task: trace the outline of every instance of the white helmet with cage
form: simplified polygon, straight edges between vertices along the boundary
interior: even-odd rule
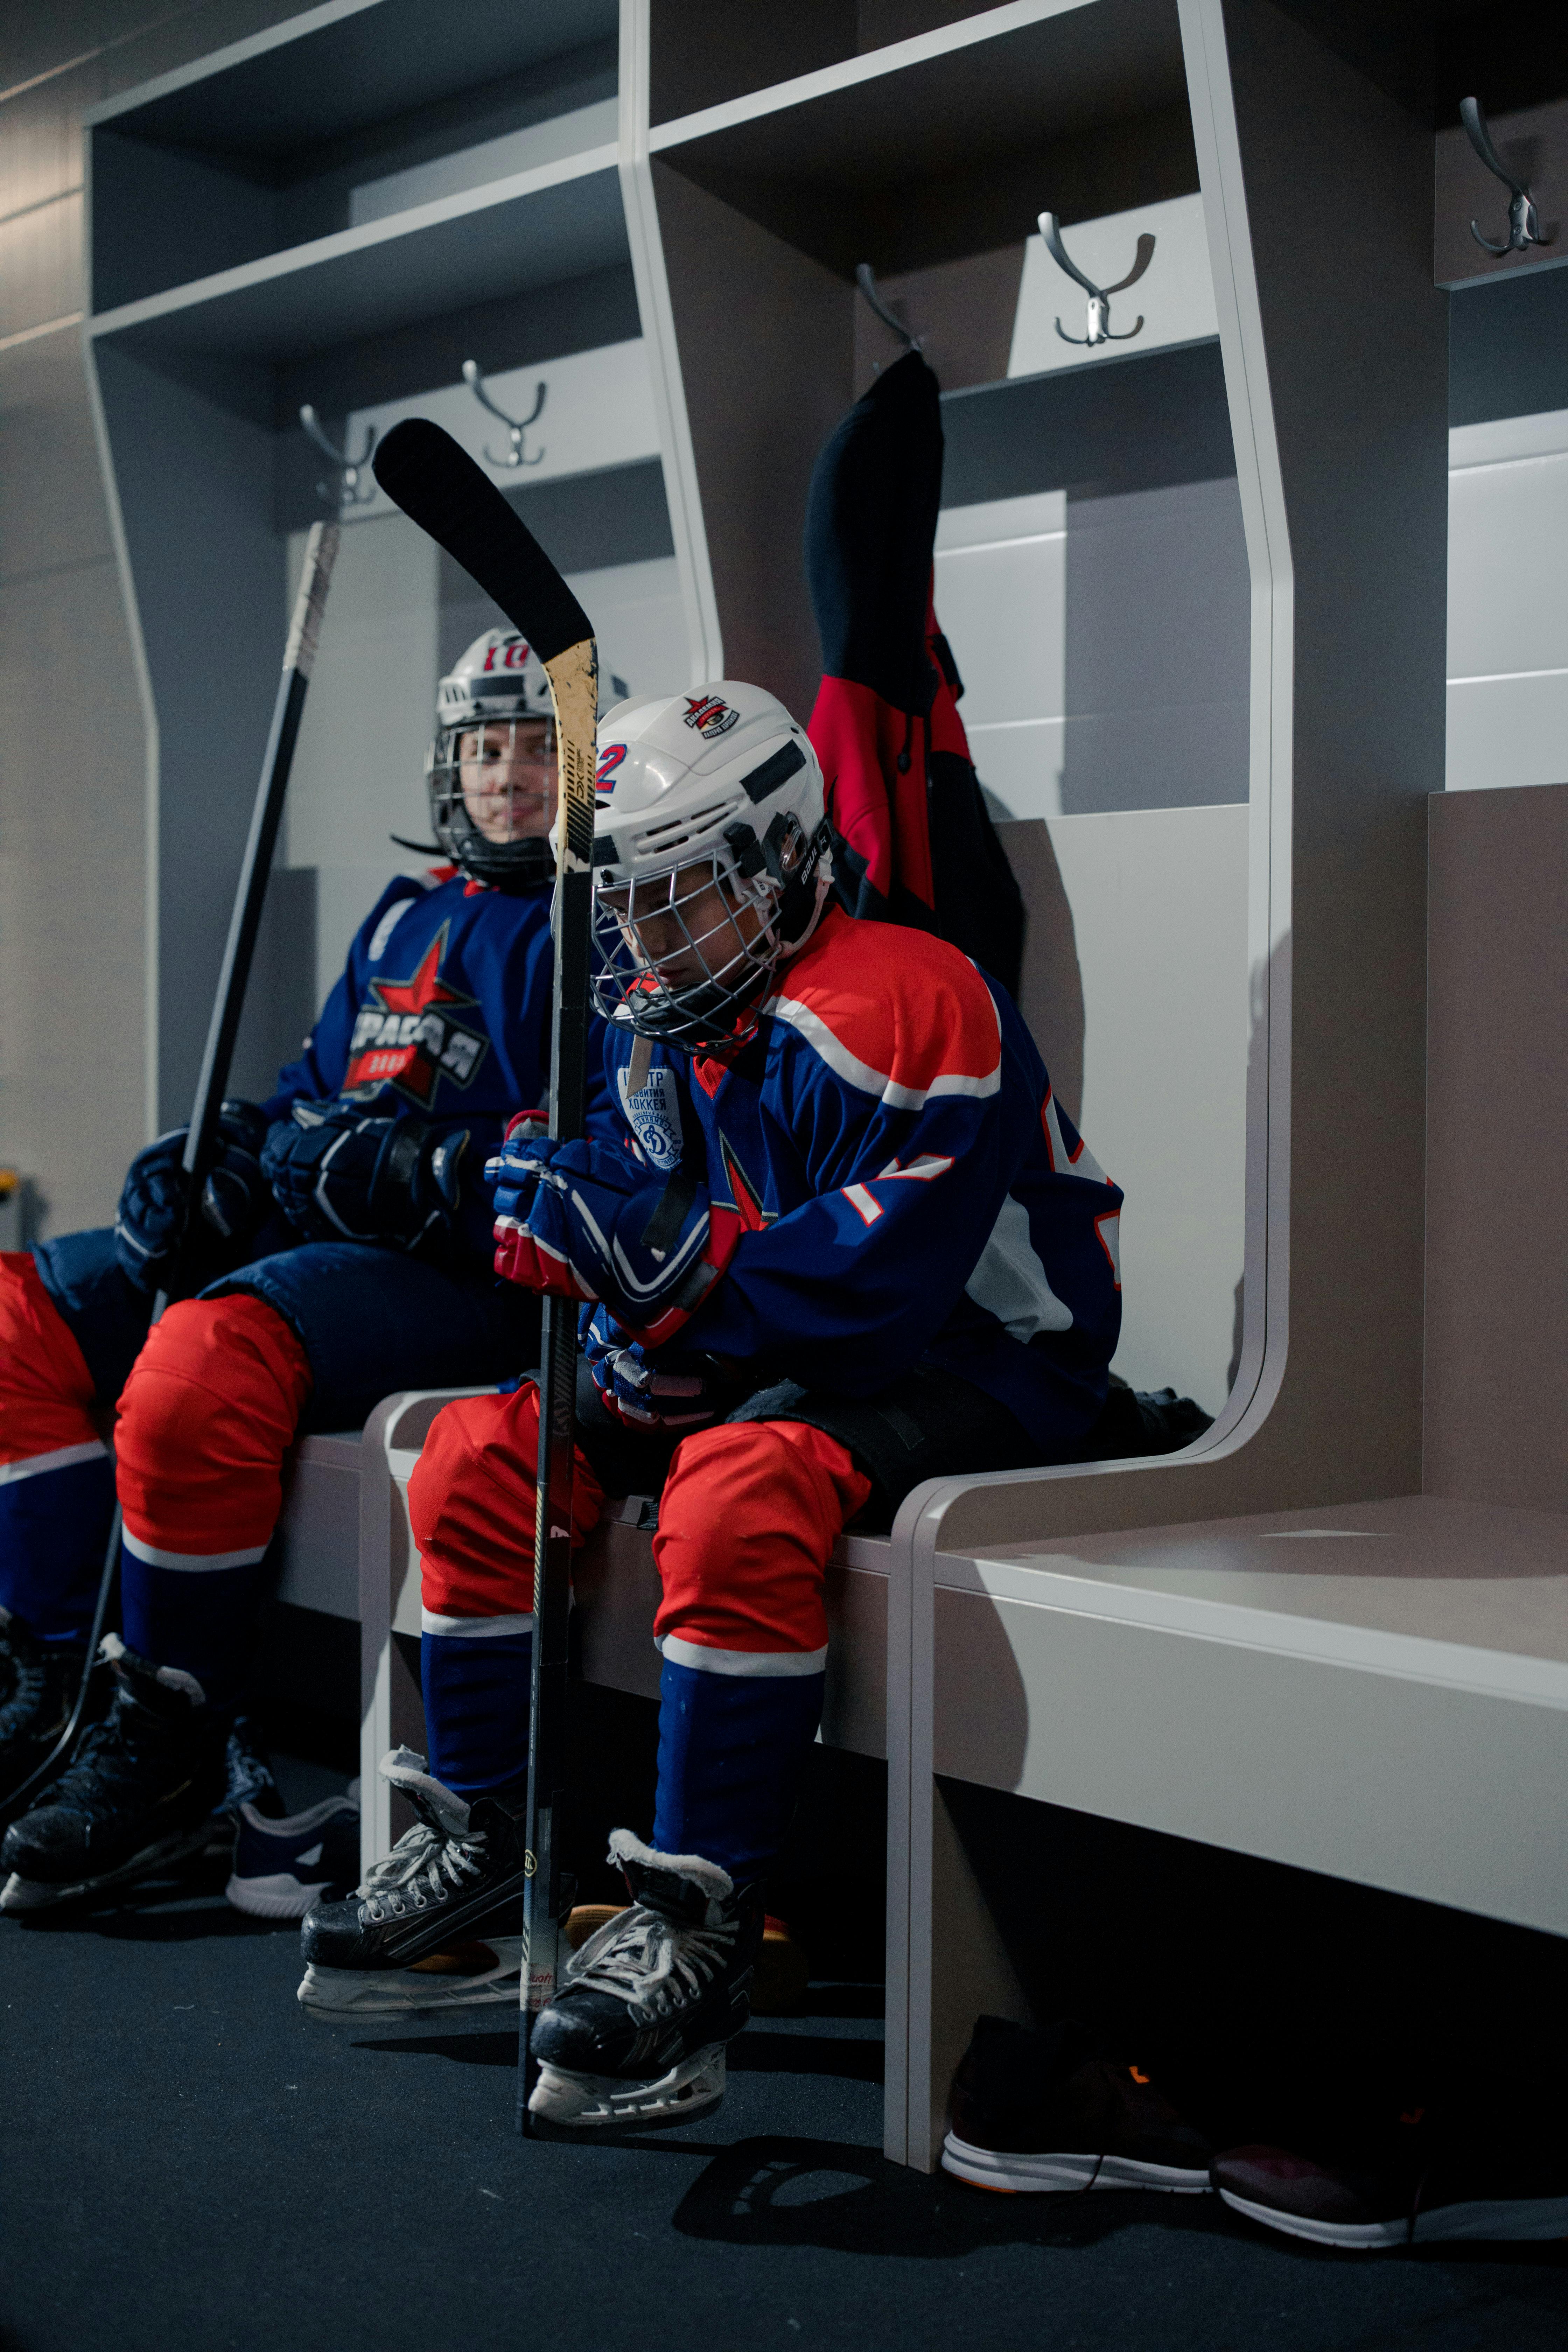
[[[594,994],[602,1015],[693,1052],[736,1046],[751,1035],[778,962],[803,944],[818,919],[832,877],[822,773],[807,735],[774,697],[751,685],[720,680],[687,695],[635,698],[613,709],[599,727],[595,848],[597,956]]]
[[[426,761],[431,816],[437,842],[448,856],[475,879],[505,888],[535,887],[552,879],[554,868],[550,830],[556,773],[554,709],[545,667],[526,640],[514,629],[495,626],[476,638],[438,684],[436,735]],[[606,681],[624,694],[621,680]]]

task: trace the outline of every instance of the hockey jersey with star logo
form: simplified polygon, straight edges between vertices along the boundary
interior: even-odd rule
[[[728,1064],[648,1043],[612,1021],[605,1047],[612,1096],[641,1160],[705,1185],[711,1203],[707,1255],[713,1277],[679,1339],[756,1370],[850,1395],[871,1395],[919,1363],[944,1368],[996,1398],[1047,1452],[1068,1451],[1100,1414],[1120,1329],[1119,1189],[1100,1170],[1054,1097],[1045,1066],[1012,999],[956,949],[932,936],[828,911],[804,950],[782,967],[753,1040]]]
[[[418,1115],[438,1131],[467,1129],[464,1234],[475,1255],[488,1260],[491,1253],[489,1201],[478,1172],[500,1144],[509,1118],[548,1098],[552,974],[550,886],[512,895],[470,884],[450,868],[394,879],[367,917],[299,1059],[280,1071],[278,1090],[263,1108],[271,1118],[285,1118],[294,1100],[350,1099],[377,1116]],[[589,1108],[603,1124],[608,1106],[596,1092]]]

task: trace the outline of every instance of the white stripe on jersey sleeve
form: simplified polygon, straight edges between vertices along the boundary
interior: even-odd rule
[[[1068,1330],[1073,1325],[1073,1315],[1052,1289],[1031,1240],[1028,1213],[1024,1204],[1010,1193],[1005,1201],[985,1248],[965,1286],[966,1294],[978,1305],[997,1318],[1014,1339],[1026,1344],[1040,1331]]]
[[[924,1090],[896,1084],[891,1076],[873,1069],[849,1052],[822,1018],[807,1006],[781,995],[769,1000],[763,1009],[765,1014],[783,1021],[795,1029],[838,1077],[892,1109],[920,1110],[928,1099],[951,1095],[985,1099],[1000,1091],[1000,1055],[989,1072],[982,1076],[940,1073]]]

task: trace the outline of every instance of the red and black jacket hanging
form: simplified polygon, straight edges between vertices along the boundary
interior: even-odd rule
[[[1025,919],[1020,895],[978,786],[956,704],[963,688],[932,609],[931,585],[943,452],[937,378],[913,351],[882,373],[844,418],[816,461],[808,500],[805,541],[807,577],[822,647],[823,677],[808,730],[825,773],[838,891],[850,913],[932,930],[960,948],[1016,994],[1021,963]]]

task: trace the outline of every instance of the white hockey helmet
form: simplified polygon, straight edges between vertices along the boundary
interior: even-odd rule
[[[531,887],[553,877],[553,852],[548,828],[509,836],[511,800],[506,792],[493,797],[501,821],[489,817],[487,830],[476,824],[464,789],[458,751],[465,735],[479,737],[469,748],[470,789],[475,770],[489,761],[511,762],[521,756],[555,772],[555,716],[549,681],[542,664],[527,641],[514,629],[495,626],[475,639],[438,684],[436,735],[426,761],[431,818],[437,842],[451,859],[474,878],[500,887]],[[610,686],[624,694],[622,681],[611,679]]]
[[[614,709],[599,725],[595,848],[597,957],[595,996],[602,1016],[691,1051],[734,1047],[751,1035],[777,963],[805,942],[818,918],[832,878],[822,773],[807,735],[774,697],[751,685],[720,680],[686,695],[634,698]]]

